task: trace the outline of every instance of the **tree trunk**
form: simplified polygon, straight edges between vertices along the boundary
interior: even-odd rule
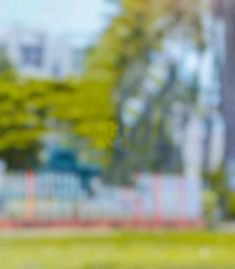
[[[215,8],[215,12],[216,18],[222,20],[225,25],[225,36],[220,37],[225,39],[225,53],[221,68],[221,81],[222,103],[222,108],[224,116],[226,127],[226,154],[225,160],[226,168],[229,168],[230,172],[229,173],[231,176],[231,168],[235,172],[235,0],[214,0]],[[233,172],[233,178],[235,175]]]

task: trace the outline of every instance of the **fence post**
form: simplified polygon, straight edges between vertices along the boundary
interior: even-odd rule
[[[188,217],[187,219],[186,208],[187,202],[186,195],[187,191],[188,191],[185,184],[186,184],[186,180],[185,177],[179,177],[178,180],[178,198],[179,206],[178,204],[179,209],[179,213],[178,218],[179,228],[183,228],[187,227]]]
[[[27,171],[24,176],[25,186],[25,195],[26,213],[26,220],[31,222],[35,221],[36,217],[35,202],[35,194],[36,196],[35,189],[35,174],[31,171]]]
[[[155,225],[160,225],[162,220],[161,211],[161,195],[160,197],[161,189],[161,175],[157,173],[154,176],[153,174],[152,182],[152,186],[153,204],[153,220]]]

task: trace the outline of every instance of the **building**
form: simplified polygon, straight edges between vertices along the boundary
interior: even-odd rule
[[[28,28],[26,27],[12,27],[2,31],[0,38],[1,46],[5,48],[5,52],[18,73],[23,76],[42,79],[64,79],[70,77],[78,76],[82,70],[82,63],[86,50],[95,40],[88,35],[81,35],[74,33],[68,33],[52,34],[46,31]]]

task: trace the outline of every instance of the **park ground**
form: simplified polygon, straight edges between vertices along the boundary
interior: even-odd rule
[[[0,268],[3,269],[235,269],[235,234],[222,232],[194,231],[182,232],[168,231],[156,232],[112,231],[86,231],[82,232],[72,231],[28,231],[24,232],[5,232],[0,234]]]

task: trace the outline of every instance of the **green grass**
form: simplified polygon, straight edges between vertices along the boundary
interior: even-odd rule
[[[235,235],[210,233],[208,232],[163,232],[159,233],[149,232],[122,232],[100,233],[70,233],[65,235],[61,234],[40,233],[36,234],[6,235],[0,235],[0,268],[3,269],[108,269],[235,269]]]

